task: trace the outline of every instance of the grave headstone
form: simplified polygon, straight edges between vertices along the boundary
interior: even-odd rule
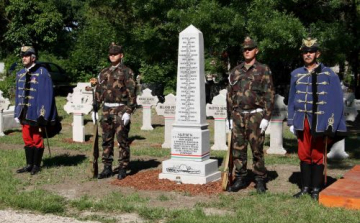
[[[165,120],[164,140],[164,143],[162,144],[162,148],[171,148],[171,135],[172,125],[174,124],[175,120],[176,100],[176,96],[172,95],[174,94],[170,94],[165,96],[165,102],[163,103],[158,103],[156,107],[156,110],[157,114],[163,116]]]
[[[286,120],[287,114],[287,107],[284,102],[284,97],[280,95],[276,94],[274,100],[274,106],[269,126],[270,134],[270,148],[265,152],[268,154],[277,154],[282,155],[286,154],[286,150],[283,147],[283,122],[285,118]]]
[[[3,74],[5,71],[5,66],[4,62],[0,62],[0,74]]]
[[[0,136],[5,136],[4,131],[3,133],[4,129],[4,122],[3,111],[7,109],[8,109],[8,108],[10,104],[9,99],[3,97],[3,93],[0,89]]]
[[[85,142],[85,134],[84,119],[84,115],[88,114],[93,108],[92,106],[93,100],[92,91],[86,91],[85,89],[88,85],[90,88],[90,83],[78,83],[76,87],[73,89],[73,93],[67,96],[68,102],[65,104],[64,109],[68,114],[73,113],[73,121],[72,125],[73,135],[73,141],[78,142]]]
[[[219,95],[215,96],[212,101],[212,104],[207,104],[206,107],[206,112],[207,116],[215,118],[214,119],[214,144],[211,148],[211,149],[216,150],[227,150],[226,139],[226,132],[227,110],[227,106],[226,97],[227,91],[228,90],[224,89],[220,91]]]
[[[9,106],[9,108],[3,111],[3,125],[4,131],[10,129],[20,128],[21,126],[20,124],[16,122],[14,118],[14,114],[15,106],[13,105],[11,106]]]
[[[192,25],[191,25],[180,33],[179,40],[178,60],[177,83],[176,104],[175,123],[173,124],[171,144],[171,159],[162,162],[162,172],[159,176],[160,179],[167,179],[188,184],[203,184],[221,179],[219,174],[217,160],[213,160],[209,159],[210,155],[209,135],[208,124],[206,123],[205,104],[205,90],[204,67],[204,46],[202,33]]]
[[[147,88],[148,89],[144,89],[141,95],[137,97],[137,104],[142,106],[143,110],[143,124],[141,128],[141,130],[153,130],[152,123],[151,107],[156,105],[158,101],[158,100],[157,96],[154,96],[150,93],[153,91]]]

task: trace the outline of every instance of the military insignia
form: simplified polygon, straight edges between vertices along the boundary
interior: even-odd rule
[[[40,116],[45,116],[46,110],[45,112],[44,104],[40,110]]]
[[[32,77],[30,81],[32,83],[37,84],[38,83],[35,77]]]
[[[334,121],[334,113],[332,113],[332,115],[328,120],[328,127],[331,127],[329,126],[333,127]]]
[[[309,36],[307,39],[303,39],[303,45],[305,45],[307,47],[312,47],[317,41],[317,39],[311,39]]]

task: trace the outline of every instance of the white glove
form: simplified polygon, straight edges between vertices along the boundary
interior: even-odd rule
[[[230,122],[227,118],[226,120],[226,129],[232,129],[233,127],[233,121],[234,120],[230,119]],[[230,127],[229,125],[229,121],[230,123]]]
[[[20,120],[18,118],[14,118],[15,122],[19,124],[20,124]]]
[[[91,115],[93,123],[95,124],[95,115],[96,114],[96,121],[97,120],[99,120],[99,117],[97,112],[92,112],[92,115]]]
[[[296,130],[294,129],[294,125],[291,125],[289,128],[290,132],[292,132],[296,137]]]
[[[122,119],[124,123],[124,126],[128,125],[130,121],[130,114],[125,112],[122,116]]]
[[[265,119],[262,119],[259,127],[261,130],[261,134],[265,132],[269,124],[269,121]]]

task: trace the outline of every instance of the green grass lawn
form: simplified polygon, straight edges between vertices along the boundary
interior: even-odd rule
[[[75,180],[79,184],[93,180],[86,177],[78,177],[86,175],[89,160],[86,155],[90,153],[92,138],[92,124],[90,115],[85,116],[86,138],[86,143],[77,143],[71,142],[72,134],[71,128],[72,116],[65,113],[63,107],[66,101],[65,97],[57,97],[57,105],[62,121],[63,129],[61,134],[49,140],[52,148],[61,148],[67,150],[70,154],[75,151],[85,155],[74,156],[66,155],[51,158],[45,151],[44,161],[49,168],[44,168],[42,172],[34,178],[29,175],[16,176],[15,170],[24,165],[25,159],[22,140],[20,131],[15,129],[6,131],[6,136],[0,138],[0,145],[12,145],[7,149],[0,149],[0,209],[8,208],[29,210],[41,213],[51,213],[64,216],[76,217],[81,220],[97,220],[103,222],[116,222],[115,219],[103,217],[96,212],[106,213],[110,216],[114,213],[136,213],[145,220],[151,222],[280,222],[360,222],[360,211],[347,210],[342,208],[331,208],[323,207],[309,198],[293,199],[291,193],[276,193],[269,191],[262,196],[255,193],[226,193],[211,196],[211,202],[199,201],[193,209],[183,208],[152,207],[152,199],[138,191],[127,193],[115,191],[102,197],[83,196],[76,199],[68,199],[58,194],[47,191],[46,187],[63,182],[65,178]],[[164,139],[164,126],[160,119],[155,123],[156,127],[153,131],[141,131],[142,112],[140,108],[133,116],[130,136],[133,141],[131,148],[131,155],[135,157],[143,157],[151,159],[168,159],[170,155],[170,149],[162,149],[161,145]],[[296,138],[285,127],[284,140],[284,146],[289,152],[287,156],[266,155],[266,165],[298,165]],[[351,155],[348,159],[340,161],[329,161],[329,168],[348,169],[359,163],[360,146],[359,141],[359,136],[353,135],[346,140],[346,151]],[[157,202],[168,202],[174,195],[164,193],[157,198]],[[211,157],[221,159],[225,156],[225,151],[211,151]],[[207,209],[222,210],[224,214],[206,214]],[[85,218],[76,214],[86,211],[95,213]],[[211,144],[213,143],[213,120],[208,120],[210,124]],[[264,145],[269,147],[269,137]],[[179,194],[178,196],[191,196],[184,194]],[[152,117],[156,116],[154,109]],[[252,155],[249,151],[249,160]]]

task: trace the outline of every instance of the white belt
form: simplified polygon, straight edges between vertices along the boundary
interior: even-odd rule
[[[242,111],[243,114],[249,114],[247,113],[253,114],[254,113],[261,112],[264,110],[260,108],[258,108],[250,111]]]
[[[109,107],[118,107],[123,105],[125,104],[119,103],[109,103],[105,102],[104,105],[104,106]]]

